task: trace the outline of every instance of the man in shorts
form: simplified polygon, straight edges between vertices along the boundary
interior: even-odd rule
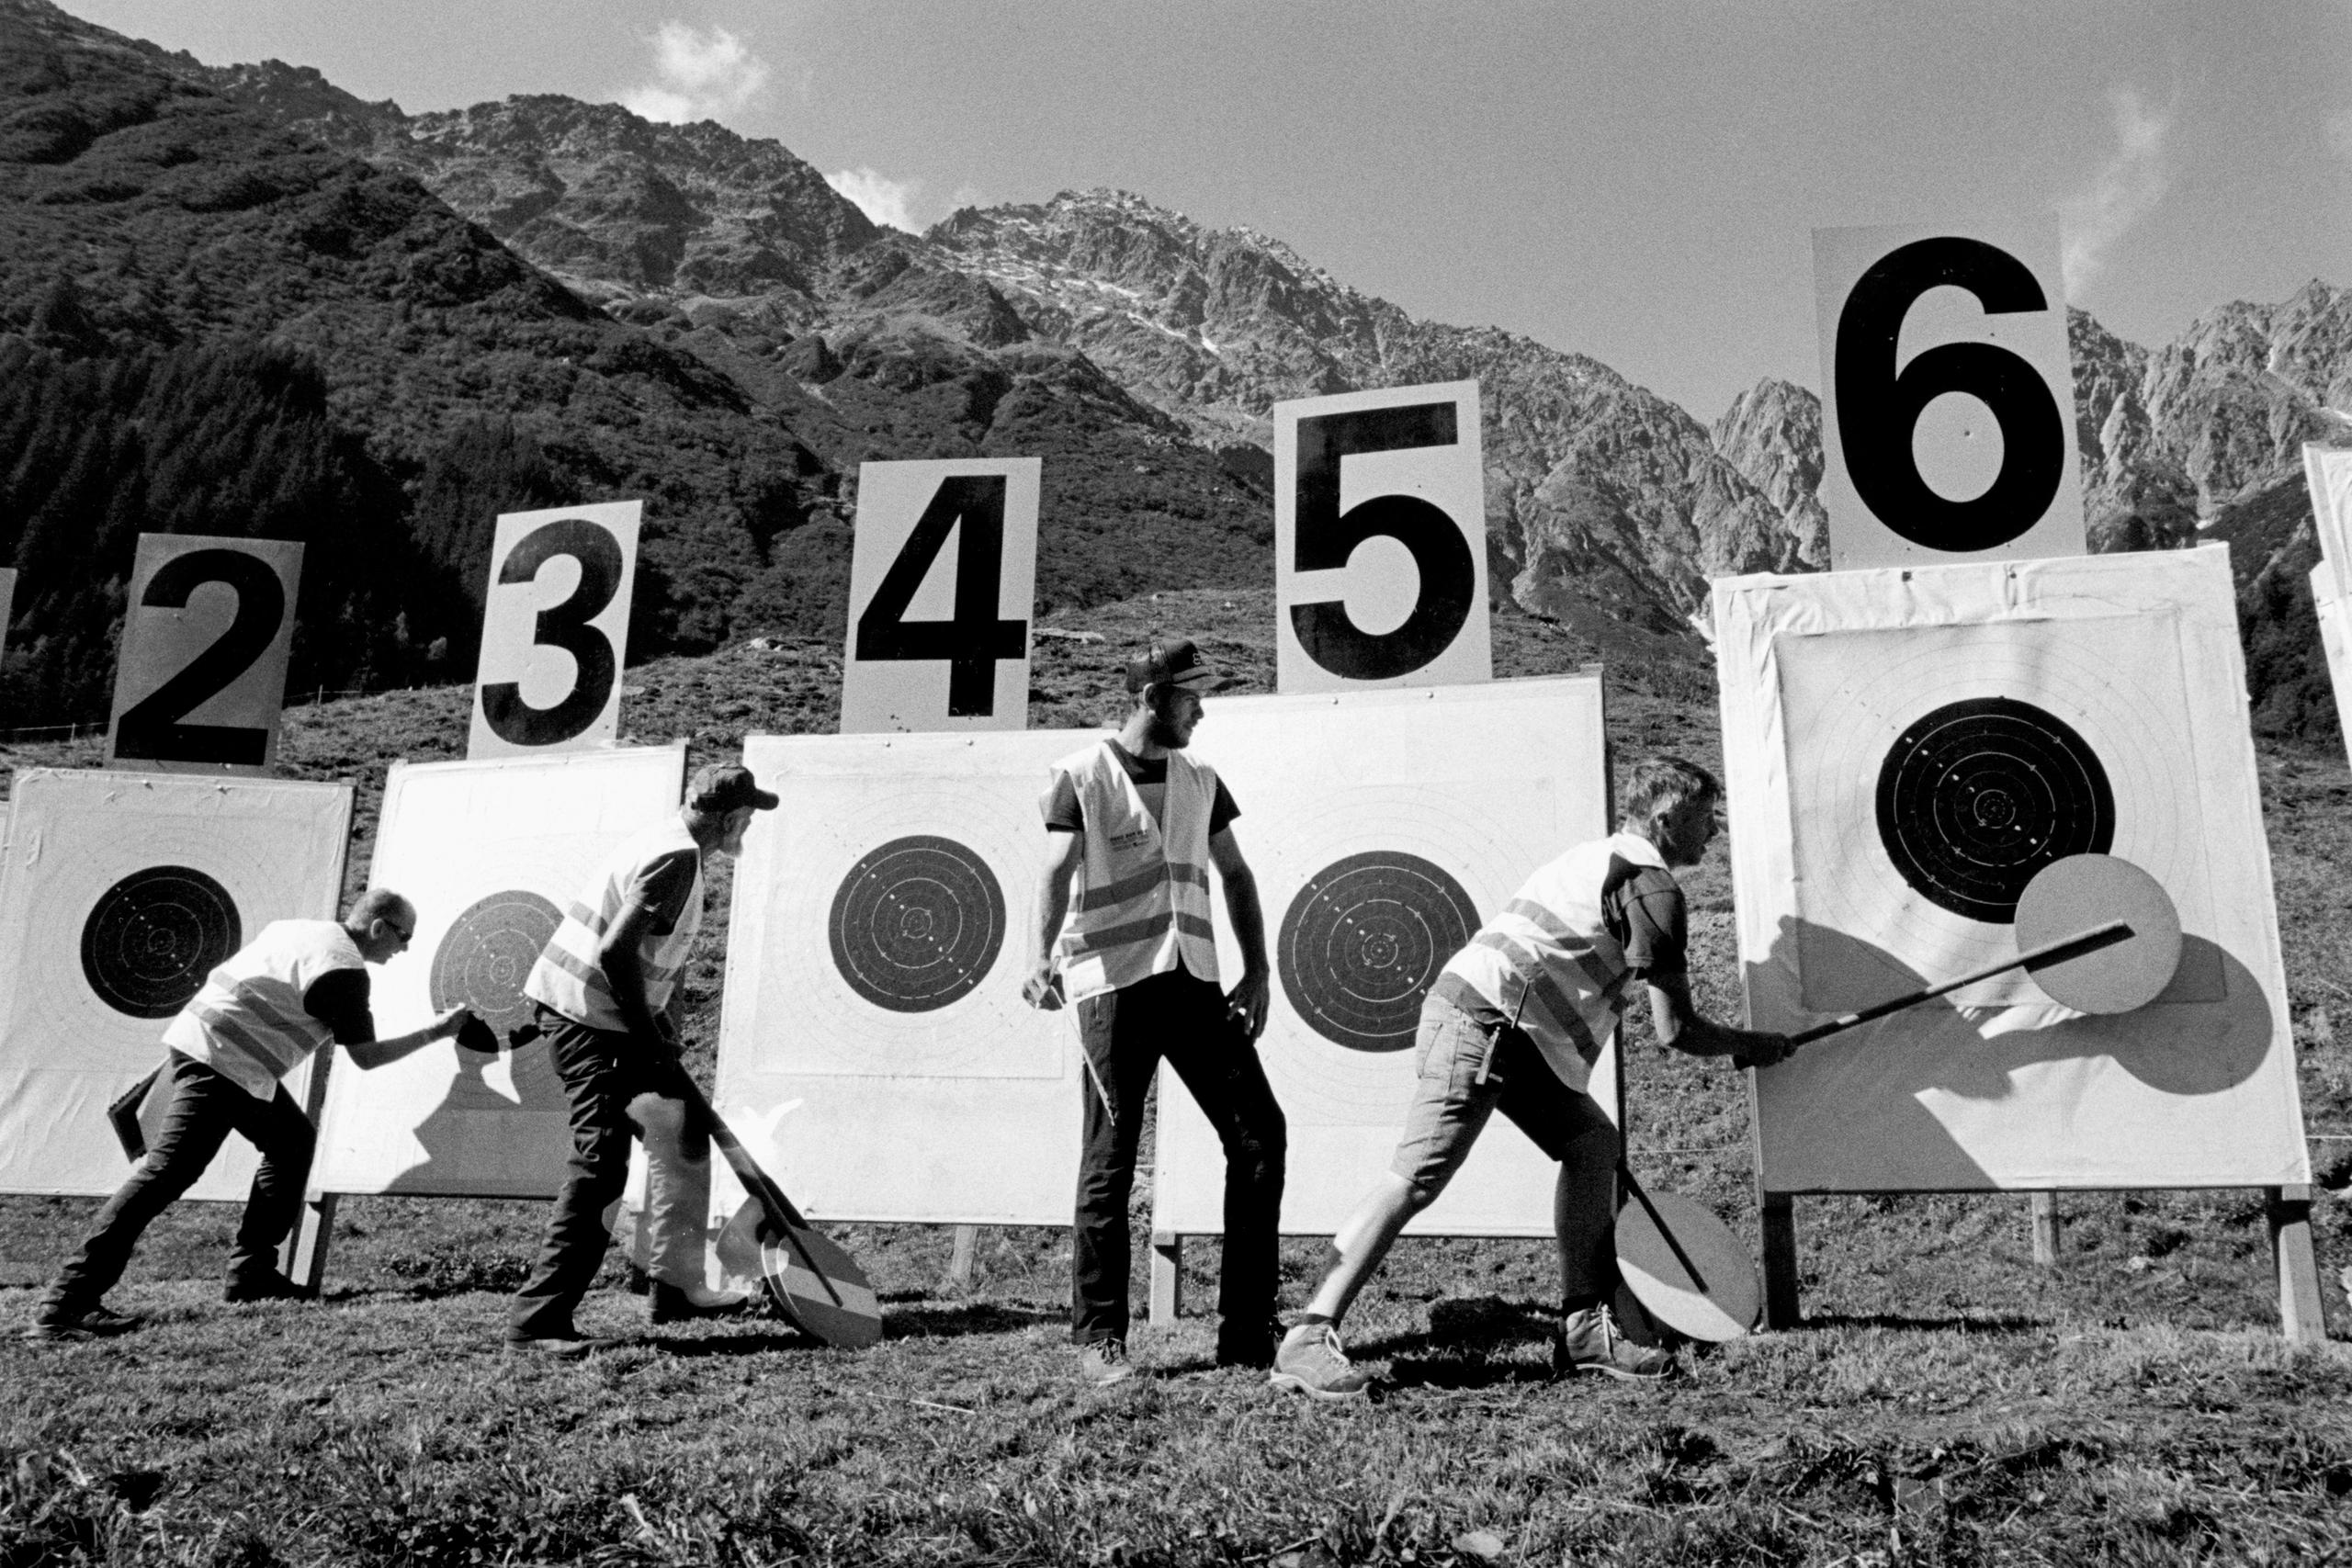
[[[1721,787],[1707,771],[1677,758],[1652,758],[1633,768],[1623,824],[1613,836],[1577,846],[1539,870],[1448,964],[1424,999],[1418,1039],[1419,1089],[1391,1170],[1357,1208],[1332,1241],[1335,1260],[1316,1295],[1284,1337],[1269,1381],[1320,1399],[1359,1397],[1374,1380],[1347,1359],[1338,1325],[1409,1219],[1434,1201],[1461,1166],[1490,1115],[1499,1108],[1560,1166],[1554,1205],[1564,1305],[1553,1367],[1645,1382],[1663,1376],[1673,1364],[1668,1353],[1624,1339],[1608,1304],[1617,1283],[1613,1240],[1620,1142],[1613,1122],[1586,1090],[1599,1053],[1616,1032],[1632,983],[1644,983],[1660,1043],[1695,1055],[1731,1056],[1743,1066],[1770,1065],[1793,1049],[1786,1036],[1733,1029],[1697,1015],[1689,992],[1684,902],[1669,867],[1697,865],[1713,834]]]

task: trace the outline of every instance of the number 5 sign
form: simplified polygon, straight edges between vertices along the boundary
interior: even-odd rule
[[[1824,230],[1815,231],[1816,299],[1825,387],[1823,502],[1827,513],[1832,570],[1951,560],[2072,556],[2086,553],[2071,374],[2055,219],[2036,214],[1945,225]]]
[[[1024,728],[1027,721],[1030,618],[1033,609],[1042,460],[1032,458],[868,462],[861,466],[849,598],[850,623],[842,683],[841,728],[843,733]]]
[[[1277,684],[1283,693],[1482,682],[1491,678],[1478,388],[1476,380],[1351,393],[1275,404]]]
[[[276,540],[141,534],[129,590],[108,741],[107,765],[186,773],[267,773],[274,765],[303,551],[300,543]]]
[[[610,745],[616,732],[623,665],[643,502],[633,501],[503,514],[496,522],[468,756],[471,759]]]

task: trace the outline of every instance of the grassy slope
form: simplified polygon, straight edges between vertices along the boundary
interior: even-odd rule
[[[501,1292],[519,1279],[542,1206],[371,1200],[345,1203],[326,1307],[221,1307],[209,1288],[235,1217],[225,1206],[182,1205],[155,1227],[119,1299],[161,1321],[119,1347],[0,1347],[0,1445],[18,1462],[0,1485],[0,1564],[62,1560],[71,1549],[136,1561],[912,1561],[1443,1560],[1464,1530],[1492,1532],[1511,1560],[1815,1561],[2312,1559],[2351,1551],[2352,1355],[2278,1343],[2260,1211],[2248,1194],[2070,1197],[2064,1267],[2032,1269],[2022,1199],[1816,1200],[1801,1205],[1809,1329],[1731,1347],[1669,1392],[1547,1386],[1529,1308],[1546,1295],[1546,1248],[1533,1243],[1408,1243],[1356,1314],[1362,1348],[1394,1360],[1400,1387],[1377,1406],[1335,1413],[1272,1400],[1250,1378],[1210,1371],[1206,1319],[1137,1335],[1153,1376],[1105,1393],[1062,1382],[1067,1243],[1059,1231],[986,1232],[971,1292],[945,1290],[946,1234],[908,1227],[845,1232],[889,1301],[892,1337],[864,1358],[813,1350],[770,1321],[722,1326],[571,1369],[509,1366],[494,1351]],[[2336,894],[2352,864],[2343,809],[2352,779],[2335,752],[2266,749],[2261,761],[2311,1127],[2352,1131],[2352,1079],[2330,1019],[2346,1010]],[[829,729],[839,676],[835,644],[793,642],[632,670],[627,727],[642,739],[689,736],[696,761],[727,754],[744,733]],[[1270,690],[1269,594],[1197,592],[1058,618],[1108,643],[1039,640],[1032,723],[1083,725],[1116,710],[1112,651],[1162,627],[1189,631]],[[1750,1224],[1744,1100],[1732,1078],[1636,1040],[1632,1055],[1640,1168]],[[360,871],[385,761],[457,754],[466,694],[435,690],[294,710],[284,747],[289,773],[361,781]],[[1687,671],[1611,682],[1620,754],[1666,746],[1713,760],[1713,711]],[[88,1219],[88,1201],[0,1199],[0,1256],[45,1273]],[[1734,1011],[1728,882],[1719,851],[1690,880],[1704,1006]],[[1515,618],[1497,625],[1501,673],[1572,669],[1593,650],[1561,628]],[[705,1063],[716,1023],[717,952],[695,964],[693,1037]],[[96,763],[87,742],[5,750],[10,765]],[[1288,1243],[1284,1300],[1296,1303],[1319,1265],[1318,1242]],[[617,1327],[635,1313],[613,1271],[587,1317]],[[1187,1258],[1191,1299],[1213,1297],[1214,1245]],[[2341,1211],[2322,1203],[2323,1255],[2340,1258]],[[0,1291],[0,1325],[22,1321],[31,1292]]]

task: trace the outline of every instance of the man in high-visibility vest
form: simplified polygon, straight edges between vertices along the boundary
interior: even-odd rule
[[[1129,1201],[1146,1093],[1164,1056],[1219,1134],[1227,1160],[1217,1364],[1266,1368],[1273,1353],[1279,1208],[1284,1178],[1286,1126],[1254,1048],[1269,1007],[1269,965],[1257,887],[1229,825],[1239,810],[1215,771],[1186,754],[1205,693],[1224,684],[1187,640],[1157,644],[1125,671],[1134,705],[1120,733],[1057,761],[1043,806],[1048,842],[1035,910],[1035,953],[1023,996],[1037,1008],[1076,1007],[1088,1074],[1074,1235],[1072,1332],[1082,1378],[1105,1384],[1128,1377]],[[1246,967],[1231,993],[1221,992],[1209,901],[1209,866],[1215,865]]]
[[[1631,770],[1619,831],[1570,850],[1540,868],[1445,966],[1423,1000],[1418,1041],[1419,1086],[1392,1168],[1332,1238],[1334,1261],[1317,1292],[1283,1338],[1270,1382],[1324,1400],[1360,1397],[1374,1380],[1346,1357],[1338,1325],[1408,1222],[1443,1190],[1498,1109],[1559,1165],[1554,1208],[1564,1308],[1553,1355],[1555,1372],[1592,1372],[1629,1381],[1654,1381],[1671,1370],[1671,1356],[1623,1337],[1610,1303],[1618,1278],[1613,1240],[1619,1138],[1612,1118],[1586,1092],[1593,1065],[1619,1026],[1633,982],[1643,983],[1660,1043],[1694,1055],[1733,1057],[1739,1066],[1770,1065],[1794,1049],[1785,1035],[1734,1029],[1699,1016],[1689,994],[1684,899],[1669,867],[1697,865],[1713,834],[1721,787],[1710,773],[1679,758],[1654,757]]]
[[[271,922],[248,944],[220,964],[164,1031],[171,1095],[161,1130],[40,1303],[28,1339],[79,1339],[128,1331],[139,1319],[103,1305],[102,1297],[119,1279],[144,1228],[201,1177],[232,1130],[252,1142],[262,1156],[235,1239],[224,1297],[233,1303],[308,1296],[278,1270],[274,1258],[299,1214],[316,1136],[309,1118],[280,1085],[280,1079],[332,1040],[363,1070],[387,1065],[459,1031],[471,1015],[452,1008],[415,1032],[378,1040],[365,964],[384,963],[409,946],[417,919],[408,899],[380,887],[362,894],[341,921],[293,919]]]
[[[714,764],[696,771],[679,810],[616,848],[576,897],[524,983],[570,1101],[574,1148],[535,1270],[512,1301],[505,1337],[510,1348],[562,1356],[582,1355],[608,1342],[582,1335],[572,1321],[610,1240],[605,1214],[625,1190],[632,1136],[643,1138],[649,1161],[650,1319],[658,1325],[732,1310],[747,1298],[707,1287],[704,1258],[710,1179],[708,1130],[689,1113],[673,1008],[702,915],[705,863],[711,854],[738,855],[753,813],[779,804],[741,765]]]

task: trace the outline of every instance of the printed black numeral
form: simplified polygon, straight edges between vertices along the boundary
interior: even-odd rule
[[[142,607],[186,609],[196,588],[210,581],[227,584],[238,597],[232,622],[215,641],[154,691],[121,714],[117,728],[114,754],[117,759],[256,766],[267,761],[267,728],[187,723],[186,716],[235,682],[272,646],[287,610],[285,591],[277,571],[261,557],[226,548],[203,548],[167,560],[150,580],[141,601]]]
[[[865,660],[949,660],[949,716],[987,716],[994,714],[995,663],[1025,656],[1027,622],[998,617],[1007,482],[1002,475],[967,475],[944,479],[858,619],[854,657]],[[903,617],[951,534],[961,525],[952,620],[911,622]]]
[[[557,746],[588,730],[606,706],[618,671],[612,639],[590,623],[609,606],[619,591],[624,563],[620,544],[610,531],[582,518],[563,518],[544,525],[520,539],[505,558],[497,581],[502,584],[531,582],[548,561],[568,555],[580,564],[580,580],[566,599],[537,613],[532,644],[560,649],[572,655],[577,670],[571,692],[550,708],[533,707],[523,699],[519,682],[494,682],[481,687],[482,713],[492,732],[512,745],[533,747]]]
[[[1917,545],[1940,551],[1969,552],[1996,548],[2020,536],[2040,522],[2059,490],[2064,459],[2064,420],[2047,384],[2032,365],[2010,350],[1987,343],[1951,343],[1925,349],[1896,375],[1897,344],[1905,318],[1915,302],[1931,288],[1949,285],[1973,293],[1989,315],[2042,311],[2051,307],[2030,270],[2014,256],[1979,240],[1946,235],[1904,245],[1879,260],[1859,279],[1841,310],[1834,355],[1833,389],[1847,470],[1859,498],[1891,531]],[[1969,500],[1954,501],[1936,492],[1917,470],[1913,445],[1917,423],[1930,400],[1954,391],[1976,398],[1991,410],[2002,432],[2002,468],[1987,491]]]
[[[1476,591],[1476,560],[1458,524],[1443,509],[1418,497],[1394,494],[1373,497],[1340,512],[1341,461],[1351,455],[1457,445],[1456,404],[1448,401],[1306,417],[1298,421],[1294,566],[1299,571],[1344,569],[1356,547],[1373,537],[1393,537],[1409,551],[1419,574],[1418,599],[1404,623],[1385,634],[1366,634],[1350,619],[1343,600],[1292,605],[1290,615],[1302,649],[1318,666],[1350,679],[1376,680],[1404,675],[1431,663],[1450,647],[1469,618]]]

